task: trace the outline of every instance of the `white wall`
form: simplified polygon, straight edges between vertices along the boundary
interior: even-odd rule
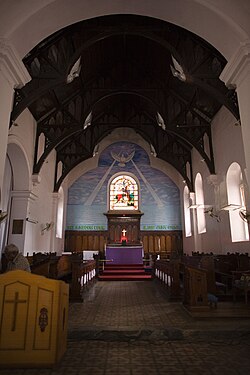
[[[229,60],[242,44],[250,37],[249,8],[250,3],[244,0],[206,0],[202,1],[190,0],[161,0],[156,3],[152,0],[147,1],[143,0],[134,1],[110,0],[104,2],[100,0],[93,0],[90,7],[89,1],[81,0],[74,0],[74,8],[68,0],[42,0],[38,2],[9,0],[0,4],[0,37],[5,38],[10,42],[19,55],[21,65],[21,58],[35,46],[41,40],[60,28],[80,20],[106,14],[138,14],[160,18],[180,25],[196,33],[210,42]],[[29,184],[33,199],[29,203],[29,215],[36,217],[39,223],[37,225],[27,226],[26,251],[51,251],[49,236],[40,237],[40,225],[50,220],[53,213],[53,173],[54,155],[50,156],[41,171],[41,182],[36,186],[32,185],[32,174],[34,139],[34,123],[32,118],[26,110],[17,120],[20,125],[15,130],[11,129],[12,137],[16,138],[25,154],[30,171],[30,179]],[[216,174],[218,175],[219,203],[225,200],[225,176],[227,168],[233,161],[237,161],[244,171],[244,160],[241,133],[241,129],[234,126],[232,117],[226,110],[222,110],[213,123],[213,134]],[[221,212],[221,223],[217,224],[213,219],[207,218],[207,232],[201,235],[194,235],[190,238],[184,240],[184,251],[198,250],[225,252],[229,250],[248,251],[248,243],[231,243],[229,224],[227,213]],[[194,150],[193,157],[193,166],[194,176],[198,171],[203,175],[205,203],[212,203],[217,204],[217,197],[214,193],[214,187],[206,183],[209,173],[204,163],[200,163],[200,157]],[[0,140],[1,150],[5,155],[7,130],[6,125],[10,110],[11,100],[6,107],[2,99],[0,105],[1,118],[5,115],[4,124],[1,120],[1,134]],[[1,81],[1,87],[5,94],[5,98],[12,96],[12,87]],[[1,157],[0,164],[0,184],[4,167],[4,161]],[[62,242],[55,241],[55,248],[62,248]],[[44,19],[43,28],[39,21]],[[182,189],[181,181],[177,185]]]
[[[250,3],[245,0],[203,0],[203,1],[191,0],[147,0],[126,1],[122,0],[92,0],[91,3],[87,0],[75,0],[71,2],[68,0],[45,0],[35,1],[25,0],[19,1],[13,0],[9,0],[0,4],[0,36],[8,37],[19,53],[22,58],[42,40],[49,35],[66,26],[82,20],[104,15],[113,14],[133,14],[149,16],[165,20],[176,24],[189,30],[207,40],[219,50],[229,60],[241,41],[245,41],[250,36],[249,9]],[[41,28],[41,19],[43,25]]]
[[[15,194],[18,198],[13,199],[11,218],[15,218],[24,219],[24,232],[23,236],[10,234],[8,242],[15,242],[25,254],[36,252],[45,252],[63,250],[62,244],[64,239],[54,239],[54,232],[55,226],[49,231],[44,231],[42,235],[41,230],[46,223],[55,222],[56,218],[54,207],[54,196],[53,192],[54,186],[54,176],[55,152],[52,152],[45,161],[37,178],[33,178],[32,173],[33,165],[36,125],[34,119],[28,110],[25,110],[16,121],[19,126],[12,126],[9,132],[9,151],[13,150],[14,157],[12,161],[14,165],[15,172],[14,187]],[[15,146],[18,151],[15,155]],[[26,222],[26,217],[30,219]]]
[[[209,176],[210,174],[206,165],[202,160],[198,152],[194,150],[192,155],[193,161],[193,170],[194,178],[199,171],[202,175],[203,181],[204,196],[205,204],[213,206],[215,213],[219,215],[221,221],[218,223],[215,218],[212,218],[206,213],[206,233],[199,234],[193,229],[193,236],[184,239],[184,252],[190,255],[192,251],[199,251],[219,253],[236,252],[234,251],[250,253],[249,242],[236,242],[232,243],[230,230],[229,215],[227,211],[219,210],[222,206],[227,204],[226,181],[226,175],[228,168],[232,162],[236,162],[240,164],[244,175],[245,162],[241,130],[241,126],[235,126],[236,121],[229,111],[223,107],[214,119],[212,126],[212,132],[215,166],[216,175],[213,180]],[[196,210],[191,210],[195,216]],[[214,185],[210,182],[214,180]]]

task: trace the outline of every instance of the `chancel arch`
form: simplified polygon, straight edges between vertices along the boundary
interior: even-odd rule
[[[161,171],[161,167],[152,166],[148,152],[138,144],[131,141],[116,141],[102,148],[98,157],[98,161],[92,170],[88,170],[80,176],[71,184],[68,193],[66,228],[66,243],[70,245],[69,237],[80,236],[88,237],[95,234],[98,238],[102,236],[102,246],[111,241],[120,242],[123,228],[129,240],[139,242],[149,243],[150,236],[157,239],[152,242],[153,246],[150,250],[157,252],[166,251],[167,236],[171,237],[181,233],[180,200],[180,193],[178,188],[171,178]],[[131,225],[125,226],[121,223],[113,225],[106,215],[112,212],[112,207],[119,217],[120,212],[125,216],[130,217]],[[81,243],[89,247],[87,239]],[[113,206],[109,203],[112,194]],[[140,222],[136,221],[135,217],[140,217]],[[171,245],[168,250],[171,252]],[[133,212],[134,219],[131,218]],[[130,193],[130,199],[127,198]],[[170,242],[174,244],[175,240]]]

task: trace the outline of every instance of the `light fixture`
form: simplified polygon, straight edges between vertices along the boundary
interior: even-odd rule
[[[91,125],[92,121],[92,111],[91,111],[86,118],[84,124],[83,128],[84,130]]]
[[[67,84],[71,83],[74,79],[80,76],[81,66],[81,56],[75,63],[71,69],[70,72],[67,77],[66,82]]]
[[[29,217],[26,217],[26,221],[33,224],[38,224],[38,221],[34,219],[30,219]]]
[[[179,79],[180,81],[184,82],[188,79],[187,78],[182,67],[172,55],[171,58],[172,56],[173,65],[175,66],[170,65],[171,73],[172,71],[173,76]]]
[[[159,126],[164,130],[166,130],[166,126],[164,120],[160,114],[161,113],[157,112],[156,119]]]
[[[212,207],[212,205],[198,204],[192,204],[187,208],[198,209],[196,208],[203,209],[208,209]]]
[[[192,204],[187,208],[192,209],[196,209],[201,206],[198,204]]]
[[[231,210],[237,210],[241,208],[243,206],[236,204],[230,204],[226,205],[220,208],[220,210],[230,211]]]

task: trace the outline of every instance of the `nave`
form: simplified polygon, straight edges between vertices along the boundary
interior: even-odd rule
[[[79,375],[83,374],[104,375],[131,375],[190,374],[194,375],[203,374],[219,374],[246,375],[250,373],[250,359],[249,355],[250,335],[250,319],[226,319],[218,318],[198,320],[191,317],[180,302],[170,302],[166,291],[157,279],[151,281],[114,281],[106,282],[93,280],[83,291],[83,303],[70,303],[67,350],[60,363],[54,369],[0,369],[0,375]]]

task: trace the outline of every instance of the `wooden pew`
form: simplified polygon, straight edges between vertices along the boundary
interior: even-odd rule
[[[167,288],[169,295],[170,299],[179,299],[181,295],[181,289],[180,268],[180,264],[179,260],[175,260],[163,261],[159,260],[155,262],[155,274]]]
[[[248,294],[250,291],[250,271],[233,271],[233,283],[232,281],[233,299],[235,303],[237,295],[242,294],[244,295],[246,305],[248,302]]]
[[[96,266],[96,262],[95,260],[83,261],[77,254],[73,254],[71,258],[72,270],[72,280],[70,288],[70,301],[73,302],[81,302],[83,301],[82,290],[83,286],[89,283],[90,280],[92,280],[95,274]]]
[[[206,270],[200,268],[196,268],[189,266],[185,266],[184,273],[184,297],[183,304],[191,311],[205,311],[209,309],[208,299],[207,280],[207,274]]]
[[[70,252],[69,254],[65,254],[60,257],[57,264],[57,279],[66,281],[70,281],[72,277],[72,266],[71,259],[72,255]]]

